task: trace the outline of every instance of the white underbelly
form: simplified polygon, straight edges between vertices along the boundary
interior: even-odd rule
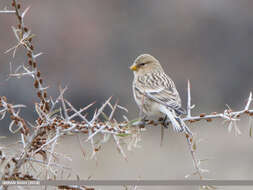
[[[142,112],[147,116],[153,119],[154,119],[158,118],[163,117],[164,114],[160,111],[160,107],[161,105],[155,102],[150,103],[149,101],[147,102],[141,102],[137,100],[138,101],[136,101],[140,109],[142,109]],[[144,109],[147,108],[149,109]]]
[[[151,109],[149,110],[152,110],[146,113],[148,117],[149,116],[161,116],[162,114],[160,110],[160,107],[161,105],[157,103],[153,103],[151,106]]]

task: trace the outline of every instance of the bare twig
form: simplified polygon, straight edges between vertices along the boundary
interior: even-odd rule
[[[33,122],[29,122],[20,116],[20,110],[26,106],[20,104],[14,105],[8,103],[6,97],[0,97],[0,120],[4,118],[9,113],[11,120],[9,127],[10,132],[15,133],[20,133],[21,138],[22,148],[18,156],[7,156],[0,152],[0,166],[5,170],[1,173],[1,179],[36,179],[31,175],[26,174],[29,167],[36,163],[43,165],[46,172],[48,171],[56,176],[55,168],[66,169],[66,167],[51,161],[58,156],[54,150],[59,138],[67,135],[78,134],[79,140],[84,157],[85,155],[79,135],[84,134],[87,138],[86,142],[90,141],[92,152],[91,158],[96,157],[101,145],[109,140],[111,135],[118,150],[123,157],[127,160],[127,156],[121,143],[125,137],[130,138],[128,145],[129,150],[132,146],[137,147],[137,144],[140,140],[140,134],[143,123],[138,119],[130,121],[124,114],[123,117],[125,121],[119,122],[114,118],[114,114],[120,110],[127,112],[129,111],[118,104],[118,99],[113,106],[111,102],[112,97],[108,98],[102,106],[95,111],[92,120],[87,120],[85,111],[95,103],[92,103],[79,110],[78,110],[67,100],[63,96],[68,87],[58,89],[60,92],[56,99],[48,98],[46,90],[48,87],[44,85],[36,60],[42,53],[34,54],[34,48],[31,42],[35,35],[24,25],[24,18],[30,7],[26,8],[23,12],[20,10],[21,5],[17,3],[17,0],[13,0],[12,3],[14,10],[6,10],[0,11],[0,13],[15,13],[18,23],[17,27],[11,27],[17,40],[17,44],[5,52],[7,53],[13,51],[14,57],[18,48],[24,47],[27,53],[28,65],[19,65],[13,73],[13,65],[10,63],[10,77],[18,77],[29,76],[34,80],[34,84],[40,103],[35,103],[34,111],[38,114],[38,118]],[[234,127],[236,134],[240,134],[240,131],[236,124],[240,116],[244,114],[253,115],[253,109],[249,109],[253,100],[251,92],[246,103],[242,110],[234,111],[229,108],[220,113],[214,112],[210,114],[202,113],[193,117],[191,111],[195,107],[191,103],[191,84],[188,80],[187,93],[187,114],[182,119],[191,123],[203,120],[210,121],[213,119],[219,118],[229,123],[228,128],[229,132]],[[207,171],[200,168],[201,161],[196,157],[196,144],[192,136],[185,134],[189,150],[192,158],[193,164],[195,170],[194,174],[198,175],[200,179],[203,179],[203,172]],[[148,120],[145,123],[150,126],[155,126],[164,123],[160,120],[156,121]],[[71,186],[61,186],[60,188],[86,189],[85,187]],[[107,114],[105,111],[107,107],[111,108],[111,112]],[[43,157],[43,161],[36,158],[37,154]],[[144,110],[140,110],[140,116],[142,116]],[[81,118],[81,122],[75,119],[77,117]],[[107,120],[101,119],[103,115]],[[3,160],[5,160],[5,164],[1,165]],[[96,144],[94,139],[98,140]],[[143,95],[142,101],[145,100]]]
[[[13,14],[14,13],[15,15],[16,11],[14,10],[0,10],[0,14],[1,13]]]

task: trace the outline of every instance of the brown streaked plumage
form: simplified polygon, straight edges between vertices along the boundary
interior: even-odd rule
[[[179,115],[184,114],[184,109],[181,108],[181,100],[178,92],[174,83],[168,75],[166,75],[163,69],[158,60],[151,55],[147,54],[143,54],[138,56],[130,68],[134,73],[133,88],[133,92],[135,100],[140,109],[140,112],[147,116],[156,116],[160,117],[167,116],[171,122],[174,129],[179,132],[184,132],[190,133],[188,128],[180,118]]]

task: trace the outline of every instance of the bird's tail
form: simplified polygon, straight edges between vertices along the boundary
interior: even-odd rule
[[[183,129],[183,133],[184,132],[190,136],[192,136],[192,133],[188,127],[185,123],[180,117],[176,116],[176,118],[175,118],[178,122],[182,128]]]
[[[192,136],[192,134],[190,130],[182,119],[173,112],[171,111],[167,108],[162,106],[161,111],[162,113],[166,114],[170,121],[172,125],[174,130],[178,132],[184,132],[189,135]]]

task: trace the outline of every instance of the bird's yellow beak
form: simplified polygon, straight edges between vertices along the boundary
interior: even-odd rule
[[[131,70],[136,71],[137,70],[137,66],[136,65],[132,65],[130,68]]]

